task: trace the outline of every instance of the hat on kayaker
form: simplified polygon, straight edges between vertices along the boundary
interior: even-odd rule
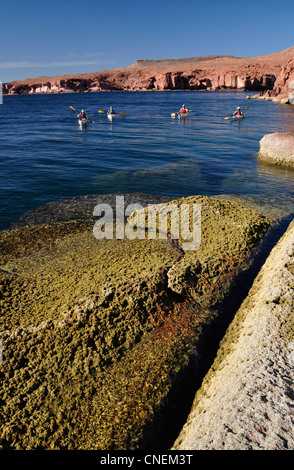
[[[82,111],[82,113],[86,111],[82,110],[81,113]]]

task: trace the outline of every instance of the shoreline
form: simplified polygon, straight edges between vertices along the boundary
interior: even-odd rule
[[[94,72],[54,76],[55,77],[42,76],[27,78],[3,84],[3,95],[36,94],[47,94],[83,92],[118,91],[148,91],[205,90],[214,91],[225,90],[246,91],[250,92],[255,91],[260,92],[261,99],[274,98],[283,103],[288,102],[294,105],[294,73],[293,52],[294,46],[273,54],[254,57],[236,57],[231,55],[221,56],[202,56],[179,59],[157,60],[138,60],[130,66]]]
[[[191,89],[180,88],[160,89],[123,89],[111,90],[107,89],[95,90],[90,89],[81,91],[77,90],[65,90],[61,88],[58,90],[37,92],[28,90],[15,93],[4,92],[2,96],[8,97],[15,96],[49,96],[77,94],[122,93],[149,93],[147,92],[156,93],[195,92],[226,93],[249,93],[246,97],[246,99],[250,100],[271,101],[278,104],[294,105],[293,93],[292,88],[288,94],[285,92],[279,96],[279,93],[271,93],[271,89],[264,89],[262,92],[258,86],[256,89],[229,87],[218,87],[214,89],[207,88]],[[254,95],[249,94],[253,91]]]
[[[219,87],[215,89],[183,89],[179,88],[173,89],[135,89],[101,90],[91,90],[91,89],[82,91],[74,90],[61,90],[49,92],[31,92],[9,93],[3,93],[3,96],[33,96],[31,95],[43,96],[43,95],[47,96],[63,94],[82,94],[105,93],[138,92],[146,93],[147,92],[157,93],[184,92],[208,92],[212,93],[217,92],[229,93],[236,92],[245,92],[254,91],[258,94],[249,97],[246,99],[264,99],[260,93],[260,89],[251,90],[244,88]],[[275,101],[276,100],[267,98],[269,100]]]
[[[238,299],[244,286],[238,277],[239,269],[247,281],[248,262],[257,240],[262,244],[272,223],[270,211],[264,206],[264,213],[235,201],[233,196],[198,196],[208,211],[205,221],[211,243],[210,248],[200,260],[185,256],[178,243],[151,244],[146,247],[116,246],[110,243],[97,252],[92,232],[94,221],[87,216],[73,220],[72,208],[84,214],[85,205],[79,203],[93,203],[89,196],[54,201],[22,215],[19,226],[16,222],[13,229],[0,232],[0,245],[5,262],[0,274],[0,299],[10,313],[1,336],[11,364],[2,369],[5,381],[4,400],[14,419],[3,427],[0,448],[17,449],[41,447],[57,449],[61,446],[71,449],[115,448],[120,450],[170,448],[178,436],[168,434],[161,440],[166,429],[178,428],[188,410],[183,410],[181,401],[185,393],[192,394],[191,374],[198,374],[200,389],[203,375],[206,384],[206,367],[210,365],[214,337],[224,326],[223,314],[227,315],[225,297],[231,295],[230,314],[234,316],[236,305],[235,291]],[[219,249],[227,240],[218,241],[220,214],[228,219],[223,228],[229,240],[230,259],[221,258]],[[32,432],[28,414],[36,417],[36,402],[45,414],[38,425],[37,435]],[[18,380],[25,376],[24,389],[12,396],[10,388],[14,374]],[[143,396],[138,395],[131,401],[134,383],[143,389]],[[193,314],[197,308],[201,319],[194,324]],[[240,450],[247,439],[237,440]],[[64,206],[57,215],[56,209],[63,200]],[[143,373],[133,376],[134,366]],[[144,195],[145,202],[155,195]],[[210,227],[210,217],[214,218],[214,227]],[[265,440],[265,446],[277,445]],[[97,382],[103,391],[102,397],[97,387]],[[121,309],[128,314],[122,319]],[[145,331],[146,317],[150,323]],[[50,221],[50,214],[58,217]],[[214,433],[214,422],[209,432]],[[293,218],[293,212],[284,217]],[[64,398],[62,391],[69,389]],[[83,422],[82,413],[88,417]],[[178,412],[175,423],[175,407]],[[36,225],[39,216],[42,222]],[[207,340],[208,347],[202,347]],[[238,247],[235,255],[234,246]]]

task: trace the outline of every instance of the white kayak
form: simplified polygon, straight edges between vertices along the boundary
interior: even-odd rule
[[[107,114],[107,118],[112,121],[117,115],[118,114]]]
[[[184,118],[186,118],[187,117],[189,113],[188,112],[186,113],[179,113],[178,116],[179,119]]]
[[[230,119],[232,120],[230,121],[240,120],[244,118],[245,117],[245,113],[244,113],[240,115],[233,115]]]
[[[78,122],[81,128],[82,127],[86,127],[90,122],[90,120],[88,119],[79,119]]]

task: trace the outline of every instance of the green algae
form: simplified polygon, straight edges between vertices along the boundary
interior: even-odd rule
[[[271,220],[235,202],[199,196],[173,201],[179,204],[184,202],[201,204],[202,223],[201,246],[197,251],[183,252],[181,240],[96,240],[93,234],[93,223],[86,221],[70,221],[15,229],[0,234],[1,271],[0,276],[1,335],[3,346],[3,363],[0,368],[2,386],[0,435],[2,448],[23,449],[135,449],[147,445],[142,442],[145,425],[151,422],[164,405],[178,375],[187,365],[197,344],[205,339],[204,327],[212,323],[218,314],[215,306],[222,301],[239,269],[244,269],[252,250],[262,238],[270,224]]]

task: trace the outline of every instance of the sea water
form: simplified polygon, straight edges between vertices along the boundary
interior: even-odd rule
[[[229,195],[264,201],[275,206],[294,211],[294,170],[269,166],[258,162],[259,141],[266,133],[294,131],[294,107],[268,101],[246,99],[247,92],[210,92],[204,91],[168,92],[121,92],[73,93],[54,95],[36,95],[4,96],[0,111],[0,230],[7,228],[25,212],[54,200],[91,194],[124,193],[140,193],[179,197],[193,195]],[[235,111],[237,106],[247,109],[245,119],[235,122],[224,119]],[[76,117],[83,108],[93,122],[84,129],[80,128]],[[184,119],[170,116],[179,110],[183,103],[193,111]],[[112,122],[107,119],[106,112],[112,105],[118,114]]]

